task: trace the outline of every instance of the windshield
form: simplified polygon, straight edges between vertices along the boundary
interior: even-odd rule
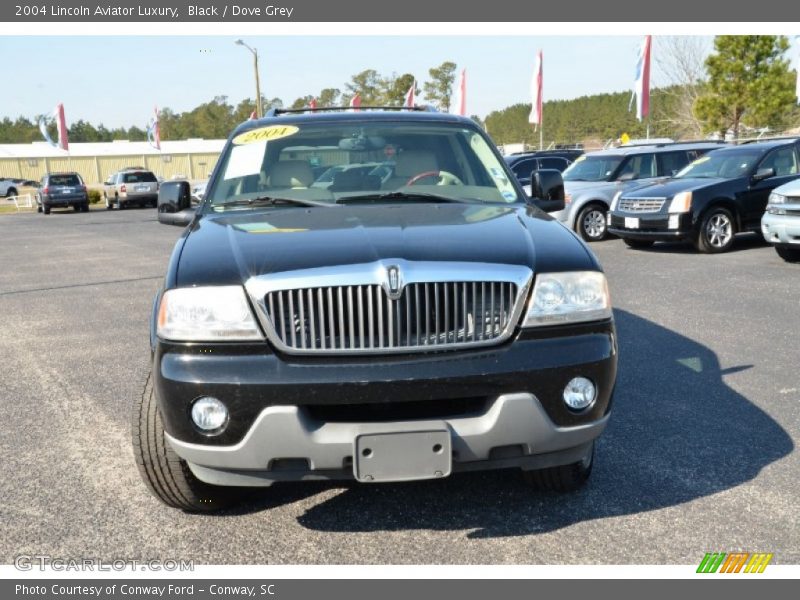
[[[757,151],[740,151],[734,152],[725,151],[721,152],[711,152],[689,164],[685,168],[675,175],[676,178],[734,178],[746,175],[762,154]]]
[[[624,157],[617,155],[606,155],[602,156],[582,155],[575,160],[563,173],[563,180],[568,181],[609,181],[616,170],[618,168]]]
[[[219,168],[206,197],[213,207],[246,208],[248,200],[266,197],[336,205],[337,200],[365,196],[396,202],[437,197],[441,200],[495,203],[522,202],[507,168],[485,137],[473,129],[456,124],[437,124],[414,122],[379,122],[367,123],[315,122],[292,125],[273,125],[257,128],[236,136],[224,151]]]

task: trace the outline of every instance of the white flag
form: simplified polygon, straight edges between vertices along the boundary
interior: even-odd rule
[[[541,50],[538,51],[531,84],[532,104],[532,108],[528,119],[529,123],[539,126],[542,124],[543,120],[543,55]]]

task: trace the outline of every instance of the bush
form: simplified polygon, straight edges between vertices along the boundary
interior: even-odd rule
[[[88,189],[89,204],[97,204],[101,202],[102,196],[101,192],[95,189]]]

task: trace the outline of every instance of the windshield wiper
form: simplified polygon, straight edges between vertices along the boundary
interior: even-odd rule
[[[322,206],[331,207],[330,203],[318,201],[280,197],[264,196],[258,196],[253,198],[231,200],[219,203],[211,204],[214,209],[219,207],[223,208],[241,206],[264,206],[282,204],[302,206]]]
[[[363,194],[339,197],[336,201],[337,204],[345,204],[362,202],[366,203],[378,201],[382,201],[399,199],[404,200],[419,200],[425,202],[458,203],[474,203],[482,201],[474,199],[456,198],[423,192],[406,192],[394,191],[377,194]]]

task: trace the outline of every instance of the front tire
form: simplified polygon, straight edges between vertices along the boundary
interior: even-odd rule
[[[650,248],[656,243],[652,240],[642,240],[636,239],[624,238],[623,241],[629,248],[636,249],[645,249]]]
[[[595,446],[593,442],[591,448],[584,459],[575,463],[542,469],[527,471],[523,470],[523,478],[526,483],[535,489],[542,491],[551,491],[563,493],[575,491],[584,485],[590,476],[593,467]]]
[[[600,204],[594,203],[586,206],[580,211],[576,223],[576,228],[578,233],[583,240],[589,242],[595,242],[604,240],[607,236],[607,228],[606,221],[607,209]]]
[[[191,471],[186,462],[172,450],[165,438],[163,424],[155,396],[151,374],[149,374],[142,395],[134,403],[132,414],[132,440],[134,453],[140,476],[151,493],[166,505],[192,512],[207,512],[219,510],[231,506],[241,499],[244,489],[210,485],[199,480]]]
[[[109,200],[109,199],[106,193],[104,191],[104,198],[105,206],[106,210],[112,210],[113,206]]]
[[[775,250],[782,259],[787,262],[800,262],[800,249],[777,247],[776,245]]]
[[[695,246],[699,251],[710,254],[726,252],[732,247],[736,230],[735,220],[732,213],[727,208],[717,207],[709,210],[703,218],[697,236]]]

